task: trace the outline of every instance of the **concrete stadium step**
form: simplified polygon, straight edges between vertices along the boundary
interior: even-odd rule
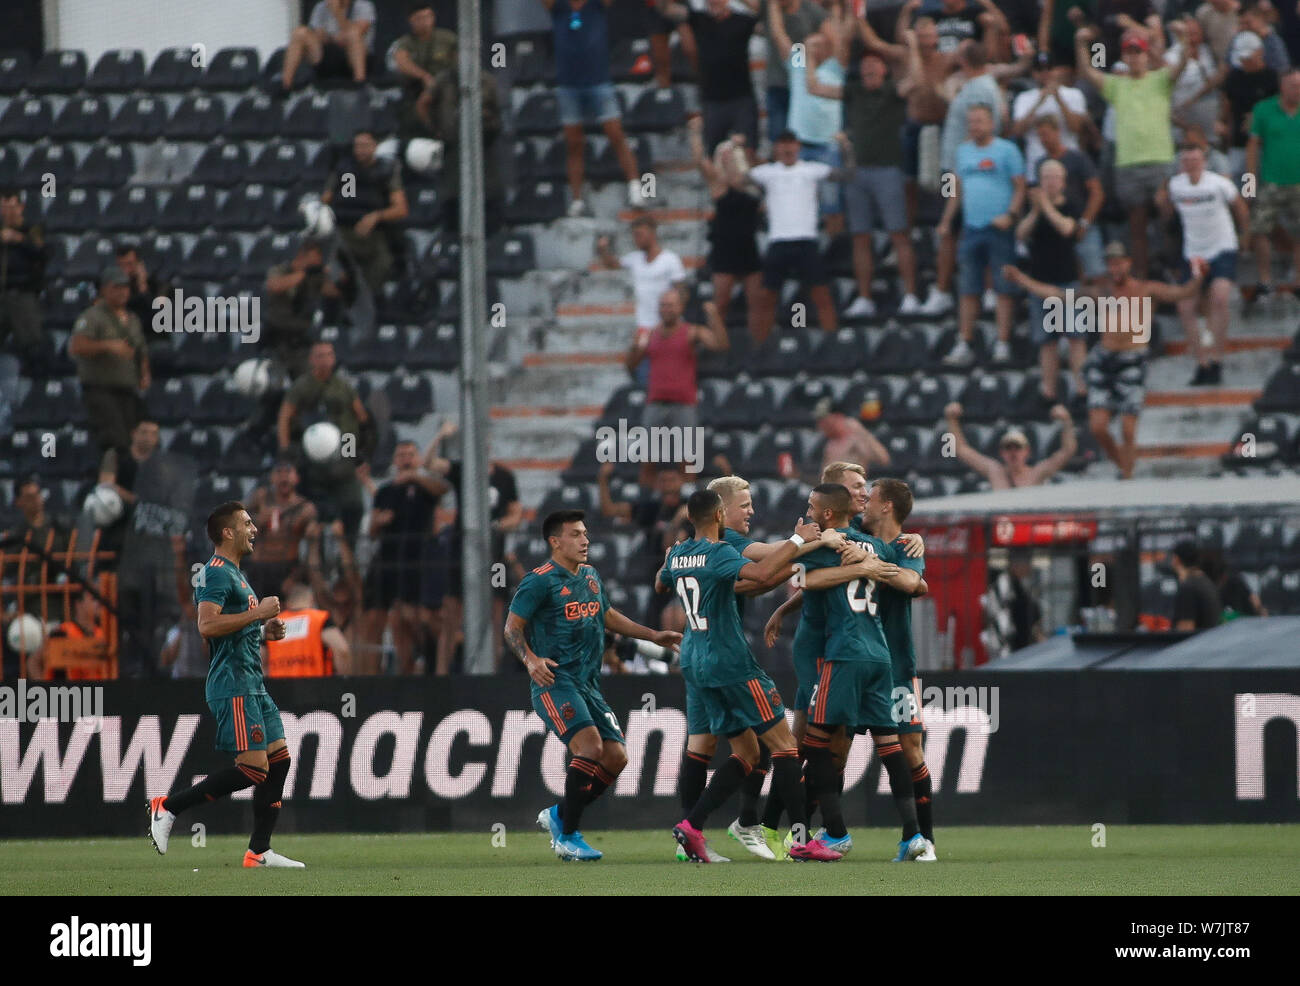
[[[1165,355],[1151,360],[1148,370],[1146,383],[1149,405],[1154,394],[1169,392],[1184,396],[1187,402],[1196,403],[1195,395],[1204,395],[1203,403],[1248,403],[1255,398],[1280,361],[1280,352],[1275,348],[1249,348],[1232,351],[1230,346],[1223,361],[1223,384],[1218,387],[1201,387],[1191,388],[1187,385],[1195,370],[1195,362],[1190,355]],[[1234,399],[1215,396],[1221,392],[1238,393],[1242,395]]]
[[[594,435],[595,422],[602,408],[593,404],[574,408],[547,408],[551,413],[536,413],[537,408],[497,407],[492,410],[493,455],[497,457],[512,458],[568,458],[582,441]]]
[[[608,361],[579,363],[571,353],[551,361],[539,360],[539,353],[528,357],[523,367],[513,375],[509,388],[498,403],[505,406],[520,407],[539,405],[559,405],[568,406],[603,405],[613,391],[629,379],[627,372],[618,361],[620,354],[610,353]]]

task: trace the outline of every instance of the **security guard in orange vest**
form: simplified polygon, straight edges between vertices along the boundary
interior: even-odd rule
[[[50,639],[65,638],[79,640],[92,640],[106,644],[107,637],[102,618],[103,608],[94,595],[84,590],[77,595],[73,608],[72,618],[61,623]],[[66,671],[67,680],[98,680],[106,677],[108,668],[107,663],[102,671],[87,667],[69,667]],[[42,674],[47,679],[52,679],[54,673],[47,668]]]
[[[284,639],[266,642],[265,671],[267,677],[313,677],[333,675],[337,666],[339,673],[347,674],[351,667],[351,657],[346,640],[326,610],[314,608],[314,596],[309,586],[296,585],[287,596],[287,606],[278,616],[287,625]]]

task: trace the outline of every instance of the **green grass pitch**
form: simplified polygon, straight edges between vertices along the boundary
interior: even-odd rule
[[[492,832],[382,835],[278,835],[275,848],[308,864],[305,870],[244,870],[241,866],[246,837],[211,836],[204,848],[194,848],[183,825],[177,827],[168,856],[158,857],[145,836],[129,838],[0,841],[0,895],[119,895],[580,894],[901,894],[1260,895],[1293,893],[1300,866],[1300,825],[1224,825],[1220,826],[1107,826],[1105,847],[1094,847],[1091,826],[941,828],[937,863],[896,865],[886,862],[896,846],[896,830],[858,829],[852,854],[837,864],[772,863],[750,856],[717,827],[708,832],[713,847],[736,861],[726,866],[674,862],[675,843],[667,830],[587,832],[588,841],[607,855],[597,863],[564,863],[554,857],[542,833],[528,830],[508,831],[494,838]]]

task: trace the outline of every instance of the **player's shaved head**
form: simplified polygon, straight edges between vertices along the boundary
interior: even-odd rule
[[[852,496],[847,488],[839,483],[823,483],[813,489],[814,503],[819,510],[829,511],[837,518],[850,518],[854,512],[854,504]]]
[[[715,491],[710,489],[704,489],[692,493],[687,501],[687,508],[689,519],[697,528],[714,524],[717,513],[723,509],[722,497]]]
[[[225,530],[232,529],[238,513],[242,511],[246,511],[246,507],[238,501],[228,501],[218,506],[208,517],[206,525],[206,532],[214,545],[220,546],[224,539]]]

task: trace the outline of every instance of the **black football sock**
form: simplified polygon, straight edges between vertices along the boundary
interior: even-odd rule
[[[602,766],[598,765],[596,774],[587,788],[585,805],[589,805],[600,797],[614,781],[614,777]]]
[[[772,756],[772,791],[789,812],[791,827],[800,841],[807,841],[807,817],[804,811],[804,797],[801,759],[797,750],[791,749],[784,751],[773,751]],[[768,827],[779,829],[779,813],[773,825]]]
[[[758,803],[771,761],[770,750],[762,744],[759,762],[742,784],[740,794],[740,806],[738,822],[742,826],[749,827],[758,824]]]
[[[752,766],[733,753],[722,767],[716,771],[686,819],[697,829],[702,829],[709,815],[723,804],[735,793],[752,769]]]
[[[259,855],[269,850],[271,835],[280,813],[283,790],[291,760],[287,747],[269,755],[269,767],[266,782],[258,785],[254,791],[253,800],[254,825],[248,849]]]
[[[570,762],[566,775],[564,803],[561,812],[563,834],[568,835],[578,830],[583,809],[590,800],[589,795],[591,786],[596,780],[599,763],[591,759],[575,756]]]
[[[828,742],[811,736],[805,736],[807,751],[807,766],[805,772],[806,781],[816,792],[827,834],[835,838],[840,838],[847,834],[843,816],[838,785],[842,779],[834,764]]]
[[[689,814],[698,801],[705,788],[707,781],[707,771],[710,758],[706,755],[688,750],[683,756],[679,788],[683,817]]]
[[[163,804],[164,808],[174,814],[178,814],[206,801],[212,801],[247,787],[263,783],[268,773],[248,764],[232,764],[209,776],[189,789],[167,797]]]
[[[761,821],[764,827],[772,829],[779,829],[785,808],[784,802],[776,786],[774,772],[773,777],[773,783],[768,796]]]
[[[912,768],[912,776],[918,826],[921,833],[928,841],[934,842],[933,832],[932,780],[926,764],[923,762],[916,767]]]
[[[910,771],[900,743],[878,744],[876,750],[884,767],[888,773],[890,787],[902,824],[902,841],[906,842],[918,833],[917,812]]]

